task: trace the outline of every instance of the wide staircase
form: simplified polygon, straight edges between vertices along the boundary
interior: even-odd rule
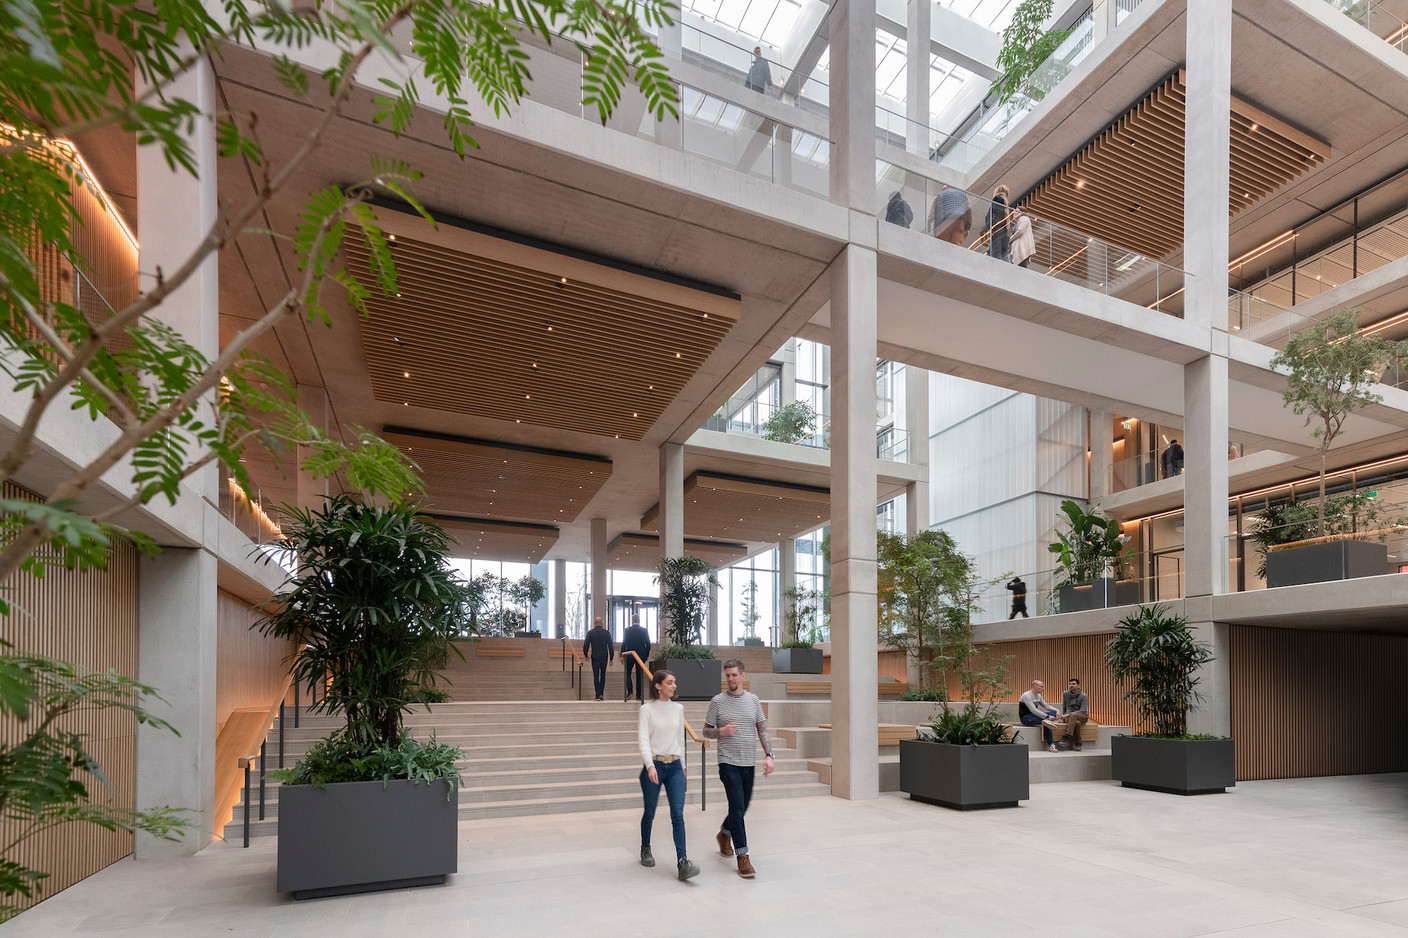
[[[578,703],[563,671],[556,672],[560,688],[568,688],[570,699],[500,700],[461,700],[418,709],[406,717],[406,725],[418,739],[434,735],[438,741],[462,747],[464,783],[459,795],[460,820],[639,807],[642,798],[638,778],[641,765],[636,739],[638,705],[621,701],[619,669],[615,670],[615,696],[602,703],[588,698]],[[764,781],[760,774],[754,791],[757,799],[830,794],[796,751],[778,746],[775,772]],[[699,744],[689,743],[687,754],[690,810],[700,811],[701,779],[709,811],[722,814],[725,802],[712,742],[701,767]],[[283,729],[285,764],[291,767],[312,744],[340,726],[340,719],[302,714],[295,729],[290,707]],[[266,781],[264,820],[258,820],[258,773],[251,771],[251,836],[276,835],[279,783]],[[684,702],[686,718],[697,731],[702,728],[707,702]],[[223,833],[229,841],[239,843],[243,835],[243,801]],[[267,768],[276,768],[280,727],[276,724],[267,743]]]

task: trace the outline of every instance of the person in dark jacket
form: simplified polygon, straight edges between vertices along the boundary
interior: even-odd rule
[[[631,625],[625,630],[620,650],[625,671],[625,700],[631,698],[634,674],[635,696],[639,702],[643,702],[644,686],[645,680],[642,665],[634,658],[628,656],[627,652],[635,652],[641,661],[648,660],[651,644],[648,631],[640,625],[638,616],[633,616]]]
[[[1011,612],[1008,619],[1013,619],[1019,613],[1025,618],[1029,617],[1026,605],[1026,583],[1018,576],[1014,576],[1006,585],[1006,589],[1012,592]]]
[[[746,87],[762,94],[768,94],[771,83],[771,78],[769,64],[763,56],[760,47],[755,47],[754,54],[755,58],[750,67],[745,80]]]
[[[1162,455],[1161,460],[1164,477],[1169,478],[1182,474],[1185,457],[1183,449],[1176,439],[1173,439]]]
[[[1008,201],[1011,192],[1006,185],[999,185],[994,189],[994,194],[985,219],[985,232],[989,233],[988,252],[989,256],[1006,262],[1010,250],[1011,232],[1009,225],[1009,214]]]
[[[900,190],[896,190],[890,196],[886,208],[885,221],[905,228],[909,228],[914,217],[913,210],[903,197]]]
[[[601,617],[596,617],[594,627],[588,632],[583,645],[583,654],[591,663],[594,683],[595,699],[599,701],[604,700],[604,695],[607,667],[614,658],[614,645],[610,634],[604,626]]]

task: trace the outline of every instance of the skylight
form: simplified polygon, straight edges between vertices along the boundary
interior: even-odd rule
[[[718,23],[752,40],[764,42],[776,49],[783,48],[795,25],[801,11],[801,5],[795,0],[682,0],[681,9],[707,20]]]

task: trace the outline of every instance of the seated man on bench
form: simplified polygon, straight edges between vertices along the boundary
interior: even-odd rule
[[[1065,734],[1058,745],[1060,749],[1073,749],[1079,752],[1082,748],[1082,727],[1089,721],[1088,706],[1088,695],[1081,690],[1079,678],[1069,678],[1069,688],[1062,696],[1062,711],[1056,722],[1065,723]]]
[[[1044,681],[1032,680],[1030,689],[1021,695],[1019,702],[1019,719],[1024,726],[1033,726],[1042,725],[1043,740],[1048,751],[1053,752],[1057,751],[1053,743],[1052,729],[1044,721],[1055,718],[1058,712],[1043,699]]]

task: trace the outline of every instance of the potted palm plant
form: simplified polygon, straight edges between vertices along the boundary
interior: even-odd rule
[[[928,656],[917,662],[921,669],[931,669],[938,687],[947,688],[951,677],[959,683],[965,700],[952,704],[944,693],[939,711],[926,734],[900,742],[900,789],[910,794],[911,799],[962,810],[1015,806],[1029,797],[1028,746],[1018,746],[996,705],[1009,691],[1003,686],[1010,657],[995,656],[974,644],[972,617],[980,590],[973,560],[959,552],[950,535],[941,531],[924,531],[908,536],[882,534],[879,554],[881,618],[892,630],[929,634]]]
[[[1119,580],[1123,570],[1125,536],[1121,534],[1119,522],[1106,517],[1093,507],[1088,511],[1069,498],[1060,504],[1068,528],[1056,531],[1056,541],[1048,546],[1049,551],[1058,555],[1058,610],[1063,613],[1138,603],[1138,583]]]
[[[1187,715],[1203,699],[1196,689],[1199,682],[1197,671],[1215,657],[1210,646],[1195,639],[1184,617],[1169,615],[1165,605],[1146,606],[1122,620],[1106,649],[1105,660],[1117,683],[1126,688],[1124,698],[1134,702],[1140,723],[1154,729],[1134,736],[1115,736],[1111,742],[1112,777],[1127,787],[1188,795],[1222,792],[1235,785],[1235,752],[1233,739],[1187,734]]]
[[[1327,502],[1325,489],[1328,453],[1349,415],[1383,400],[1373,389],[1384,369],[1408,359],[1408,342],[1397,342],[1359,330],[1357,309],[1347,309],[1315,324],[1311,329],[1291,337],[1272,360],[1272,367],[1285,372],[1286,386],[1282,399],[1298,415],[1303,415],[1312,439],[1317,443],[1319,459],[1319,487],[1314,538],[1266,545],[1266,577],[1268,587],[1386,574],[1388,569],[1386,544],[1374,541],[1377,525],[1368,525],[1367,532],[1346,515],[1355,504]]]
[[[815,647],[814,642],[802,636],[802,625],[814,620],[820,608],[821,595],[814,590],[794,588],[783,591],[783,639],[779,647],[772,652],[772,672],[779,673],[821,674],[823,666],[823,652]]]
[[[661,559],[655,579],[661,590],[659,610],[668,643],[659,649],[651,665],[652,670],[665,667],[675,675],[677,683],[676,700],[707,700],[719,693],[722,683],[722,668],[709,646],[701,644],[701,635],[711,585],[718,585],[709,563],[701,558],[686,556]]]
[[[402,725],[403,715],[435,680],[428,668],[448,649],[468,593],[446,563],[451,539],[442,529],[406,508],[379,508],[339,495],[317,509],[287,509],[281,546],[297,560],[298,575],[265,606],[271,612],[255,626],[267,635],[292,640],[298,649],[291,668],[295,682],[324,686],[326,695],[309,709],[345,717],[345,725],[314,746],[293,768],[269,774],[281,781],[278,848],[278,889],[305,898],[443,882],[457,867],[459,748],[415,740]]]

